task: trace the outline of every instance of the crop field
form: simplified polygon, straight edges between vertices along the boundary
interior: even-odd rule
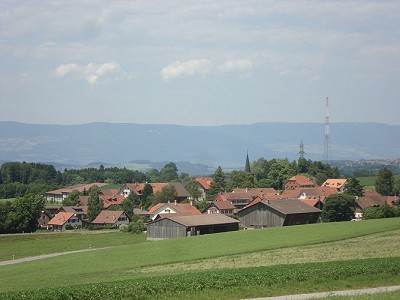
[[[389,219],[286,227],[234,232],[186,238],[147,242],[144,237],[118,232],[97,235],[107,239],[114,235],[124,234],[135,241],[130,244],[117,245],[88,252],[67,255],[0,267],[0,299],[82,299],[173,299],[235,299],[310,292],[394,285],[400,284],[400,256],[397,250],[400,243],[400,218]],[[4,244],[22,243],[10,240]]]

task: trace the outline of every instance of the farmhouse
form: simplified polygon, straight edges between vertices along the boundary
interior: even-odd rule
[[[322,211],[297,199],[281,199],[279,200],[267,200],[255,201],[237,213],[241,221],[241,225],[245,228],[257,228],[272,227],[296,225],[302,224],[317,223]]]
[[[345,187],[347,183],[347,179],[327,179],[322,185],[322,187],[331,187],[335,188],[338,192],[343,193],[345,189]]]
[[[148,212],[150,216],[151,219],[154,220],[157,218],[169,215],[169,214],[185,216],[190,215],[201,215],[201,213],[196,207],[191,204],[193,203],[187,203],[181,204],[183,203],[177,203],[177,201],[173,202],[175,203],[160,203],[156,204],[150,208]]]
[[[104,210],[99,213],[99,215],[91,223],[95,225],[103,225],[101,226],[109,225],[117,227],[124,224],[128,224],[129,223],[129,219],[124,212],[125,211],[114,211]]]
[[[38,227],[41,228],[49,229],[49,227],[48,223],[52,218],[52,216],[50,212],[45,209],[41,211],[41,214],[38,220]]]
[[[294,190],[292,189],[305,188],[314,188],[318,187],[318,185],[303,175],[297,175],[299,176],[294,176],[289,179],[285,185],[285,189]]]
[[[213,182],[213,179],[209,177],[199,177],[194,180],[199,183],[199,188],[202,194],[200,198],[202,201],[206,200],[206,195]]]
[[[206,214],[223,214],[229,216],[233,216],[235,212],[236,207],[229,201],[214,201],[208,205],[204,210],[203,213]]]
[[[59,212],[49,221],[47,225],[52,226],[54,231],[62,231],[66,230],[67,225],[71,225],[73,227],[82,226],[82,220],[72,212]]]
[[[178,182],[175,182],[171,183],[149,183],[153,189],[153,193],[161,192],[162,188],[169,186],[167,185],[172,185],[175,189],[177,193],[177,198],[175,199],[179,202],[183,201],[189,198],[191,196],[190,195],[186,190],[182,184]],[[146,183],[126,183],[122,191],[122,195],[127,198],[131,192],[135,193],[137,196],[141,196]]]
[[[45,196],[46,200],[46,201],[53,202],[61,202],[74,190],[81,192],[87,191],[90,187],[95,185],[99,187],[99,188],[109,185],[106,183],[93,183],[91,184],[82,184],[68,187],[56,190],[46,192]]]
[[[239,221],[221,214],[200,214],[202,215],[182,216],[169,216],[150,222],[147,226],[147,237],[149,240],[174,238],[199,235],[233,231],[237,231],[239,228]]]

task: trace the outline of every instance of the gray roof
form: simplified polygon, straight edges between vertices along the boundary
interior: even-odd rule
[[[237,220],[222,214],[202,214],[202,215],[180,216],[170,216],[154,221],[155,222],[161,221],[161,220],[165,219],[169,219],[175,222],[183,225],[189,227],[194,226],[217,225],[226,224],[241,223]]]
[[[190,195],[182,184],[178,182],[171,182],[173,183],[169,183],[173,186],[174,186],[175,190],[177,191],[178,197],[189,197]]]
[[[307,204],[300,200],[296,199],[281,199],[279,200],[262,200],[262,203],[286,215],[294,214],[309,213],[321,213],[321,210]]]

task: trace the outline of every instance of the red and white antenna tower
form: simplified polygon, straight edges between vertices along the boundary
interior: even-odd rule
[[[330,132],[329,109],[329,97],[326,97],[326,112],[325,121],[324,140],[324,156],[323,158],[325,163],[329,163],[331,158],[330,139]]]

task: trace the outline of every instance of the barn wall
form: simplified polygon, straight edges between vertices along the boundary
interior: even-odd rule
[[[168,219],[163,219],[157,222],[153,223],[152,223],[147,226],[147,235],[148,239],[163,239],[170,238],[185,237],[186,235],[186,227],[183,225],[174,222]]]
[[[286,226],[295,225],[306,224],[310,224],[317,223],[318,220],[320,215],[320,212],[315,212],[317,213],[310,213],[298,214],[288,215],[283,225]]]
[[[272,210],[264,204],[260,203],[250,207],[245,210],[238,213],[241,223],[242,227],[248,228],[253,227],[253,228],[274,227],[283,226],[285,218],[286,216],[276,211]]]

